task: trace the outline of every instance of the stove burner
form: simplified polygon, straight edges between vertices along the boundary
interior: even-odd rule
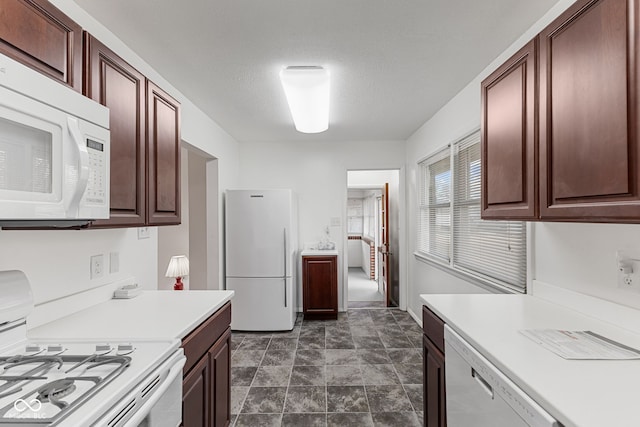
[[[38,394],[37,399],[44,403],[45,402],[50,402],[62,409],[69,405],[60,399],[72,393],[76,390],[76,386],[73,380],[69,379],[60,379],[48,383],[40,387],[36,391]]]

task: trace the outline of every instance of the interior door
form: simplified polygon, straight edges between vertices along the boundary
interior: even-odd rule
[[[382,196],[382,200],[380,214],[380,227],[381,231],[380,235],[381,243],[378,249],[380,254],[381,260],[380,264],[382,273],[381,277],[386,304],[387,306],[391,306],[390,292],[389,285],[391,282],[390,257],[393,254],[388,250],[390,249],[389,230],[389,183],[385,183]]]

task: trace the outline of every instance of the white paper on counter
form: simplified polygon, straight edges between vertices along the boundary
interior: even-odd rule
[[[625,360],[640,359],[640,351],[604,337],[590,331],[572,331],[549,329],[539,329],[537,330],[519,330],[520,333],[549,350],[565,359],[582,360]]]

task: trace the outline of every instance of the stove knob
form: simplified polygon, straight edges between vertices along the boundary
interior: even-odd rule
[[[133,352],[135,349],[133,345],[129,343],[125,344],[119,344],[117,348],[117,354],[120,355],[125,355]]]
[[[35,354],[39,353],[43,351],[43,348],[38,344],[27,344],[25,350],[26,353],[35,353]]]
[[[96,353],[107,353],[111,351],[111,349],[112,349],[110,344],[97,344],[95,348]]]
[[[47,352],[52,353],[60,353],[64,351],[66,349],[60,344],[49,344],[47,347]]]

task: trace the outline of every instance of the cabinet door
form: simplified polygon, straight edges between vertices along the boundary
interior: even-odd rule
[[[180,224],[180,145],[181,141],[180,130],[180,104],[151,82],[147,80],[147,132],[148,144],[147,148],[148,158],[148,199],[147,212],[149,225],[159,225]]]
[[[3,0],[0,9],[0,52],[42,73],[71,87],[79,93],[82,89],[82,32],[81,27],[46,0]]]
[[[638,56],[638,0],[579,0],[540,34],[540,217],[570,220],[640,222],[640,147],[638,143]]]
[[[337,318],[337,262],[335,256],[314,256],[312,257],[303,257],[303,305],[305,318]]]
[[[211,410],[210,403],[210,395],[211,391],[210,380],[211,380],[209,358],[205,356],[196,364],[185,378],[183,382],[183,397],[182,418],[184,427],[209,427]]]
[[[537,171],[535,111],[536,99],[536,50],[535,41],[531,41],[481,83],[482,110],[481,128],[482,219],[533,219],[537,217]]]
[[[425,335],[423,337],[423,355],[424,373],[423,380],[424,394],[423,399],[424,403],[424,425],[427,427],[446,427],[446,409],[445,374],[445,363],[444,354],[435,347]]]
[[[145,192],[145,113],[146,104],[145,93],[145,77],[92,36],[85,32],[86,69],[85,74],[85,95],[108,107],[110,111],[111,150],[110,197],[110,219],[95,221],[92,226],[136,226],[145,224]]]
[[[217,427],[225,427],[230,425],[231,419],[230,401],[231,393],[230,388],[231,358],[231,329],[229,328],[223,335],[211,348],[208,353],[209,354],[211,381],[211,416],[212,426]]]

